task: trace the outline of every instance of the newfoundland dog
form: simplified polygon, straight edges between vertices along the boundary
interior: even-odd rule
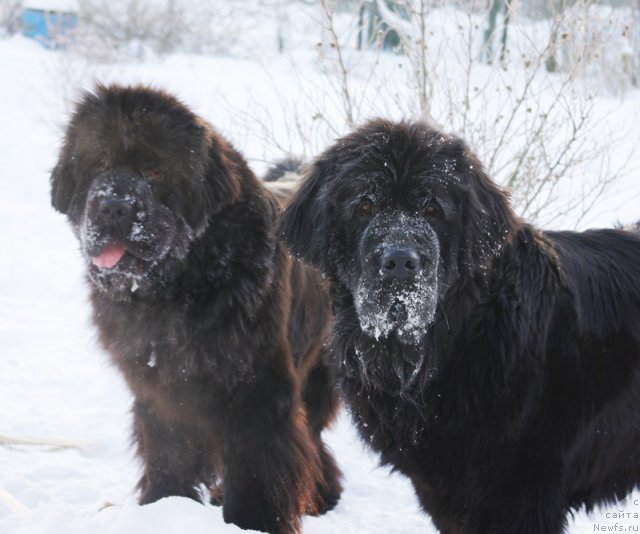
[[[335,321],[330,342],[342,389],[362,438],[392,467],[410,477],[421,504],[443,533],[551,534],[564,531],[568,511],[616,501],[640,483],[640,237],[621,230],[595,230],[582,233],[538,231],[515,216],[505,196],[484,172],[481,164],[462,141],[419,123],[396,123],[376,119],[339,140],[314,161],[280,221],[279,230],[296,255],[318,266],[331,281]]]
[[[83,97],[71,118],[58,162],[51,176],[53,206],[68,217],[87,265],[94,319],[101,341],[126,380],[134,396],[134,438],[145,469],[139,485],[142,505],[170,495],[199,499],[201,484],[211,489],[213,500],[222,504],[224,519],[243,528],[282,533],[298,532],[301,513],[319,514],[335,506],[341,491],[339,470],[319,435],[332,417],[337,403],[331,372],[322,358],[330,312],[328,289],[317,271],[292,261],[284,245],[275,238],[276,198],[255,177],[240,154],[208,124],[167,93],[140,87],[101,86]]]

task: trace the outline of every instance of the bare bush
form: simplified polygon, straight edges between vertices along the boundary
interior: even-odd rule
[[[380,52],[381,33],[369,50],[357,51],[358,10],[348,15],[337,12],[334,0],[321,0],[316,16],[324,31],[318,55],[321,83],[311,77],[301,78],[297,91],[299,106],[287,100],[282,112],[303,136],[304,152],[312,154],[359,122],[376,115],[410,118],[422,117],[466,139],[485,163],[491,176],[510,190],[517,210],[526,218],[544,226],[567,215],[575,226],[607,191],[625,169],[626,159],[610,155],[618,139],[634,133],[630,131],[609,131],[606,117],[596,115],[593,96],[583,82],[593,72],[594,60],[600,58],[609,34],[592,32],[589,1],[576,1],[571,9],[558,13],[551,21],[535,22],[518,20],[513,2],[506,2],[510,38],[501,26],[501,60],[489,66],[479,61],[486,38],[486,3],[469,0],[458,6],[439,7],[431,0],[376,0],[383,22],[401,35],[402,56]],[[570,54],[555,74],[547,73],[547,61],[554,52],[554,31]],[[562,29],[566,24],[572,28],[570,34]]]
[[[501,28],[502,48],[500,63],[487,69],[477,63],[481,23],[473,14],[480,7],[473,2],[458,20],[458,49],[439,50],[437,56],[456,60],[443,67],[430,55],[430,73],[437,98],[433,104],[435,118],[447,128],[467,139],[480,155],[491,175],[512,192],[514,204],[523,216],[540,224],[547,224],[569,213],[576,226],[622,173],[628,160],[623,159],[616,164],[610,157],[610,148],[629,132],[607,131],[606,117],[598,117],[595,112],[592,94],[585,90],[581,82],[595,71],[613,29],[597,33],[593,28],[600,28],[589,0],[577,0],[572,7],[557,14],[551,21],[552,28],[547,38],[536,41],[528,32],[530,24],[513,25],[514,48],[507,47],[505,27]],[[554,35],[560,35],[565,58],[558,75],[548,76],[546,67],[554,49]],[[504,25],[514,16],[513,3],[505,2]],[[403,37],[404,46],[421,46],[419,38]],[[422,17],[425,12],[413,10],[413,17]],[[614,28],[614,19],[610,16],[607,23]]]
[[[22,20],[21,18],[23,6],[22,0],[3,0],[0,4],[0,37],[13,35],[21,31],[22,27]]]
[[[162,55],[177,51],[201,53],[229,53],[238,42],[238,36],[247,29],[248,19],[241,14],[244,4],[241,0],[126,0],[119,2],[104,0],[79,0],[79,24],[74,36],[74,51],[85,57],[105,62],[124,60],[142,60],[151,55]]]
[[[579,72],[581,77],[589,79],[601,89],[617,93],[623,92],[633,83],[636,75],[634,58],[640,50],[634,42],[634,22],[640,3],[635,9],[631,3],[623,7],[616,8],[590,0],[579,0],[574,2],[552,2],[553,9],[549,42],[549,53],[546,64],[549,72]]]
[[[640,87],[640,0],[636,0],[634,5],[632,7],[632,15],[629,28],[630,44],[631,42],[630,51],[631,57],[627,57],[626,66],[629,72],[632,83],[635,87]]]

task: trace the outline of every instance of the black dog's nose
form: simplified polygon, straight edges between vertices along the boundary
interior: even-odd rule
[[[420,257],[414,248],[407,248],[405,249],[391,249],[386,251],[383,255],[381,268],[382,272],[386,277],[402,280],[406,280],[415,277],[419,270],[420,264]]]
[[[98,210],[100,214],[113,220],[128,218],[131,216],[134,206],[133,202],[125,199],[114,197],[108,197],[106,196],[99,199],[98,204]]]

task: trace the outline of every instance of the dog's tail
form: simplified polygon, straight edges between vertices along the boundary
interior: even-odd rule
[[[278,196],[282,200],[286,200],[290,195],[297,188],[304,164],[303,160],[299,158],[288,157],[275,163],[267,172],[262,179],[266,186]]]

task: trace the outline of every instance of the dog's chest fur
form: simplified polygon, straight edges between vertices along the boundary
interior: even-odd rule
[[[112,302],[95,291],[91,297],[100,301],[100,305],[94,305],[94,321],[98,327],[101,341],[110,354],[112,360],[123,373],[137,399],[146,399],[152,404],[162,403],[158,408],[164,413],[173,413],[178,420],[186,414],[190,416],[212,410],[223,404],[237,383],[252,381],[253,364],[248,353],[240,348],[243,337],[236,326],[243,321],[240,310],[223,310],[212,297],[196,303],[185,299],[134,299],[125,303]],[[213,405],[201,405],[204,397]]]

